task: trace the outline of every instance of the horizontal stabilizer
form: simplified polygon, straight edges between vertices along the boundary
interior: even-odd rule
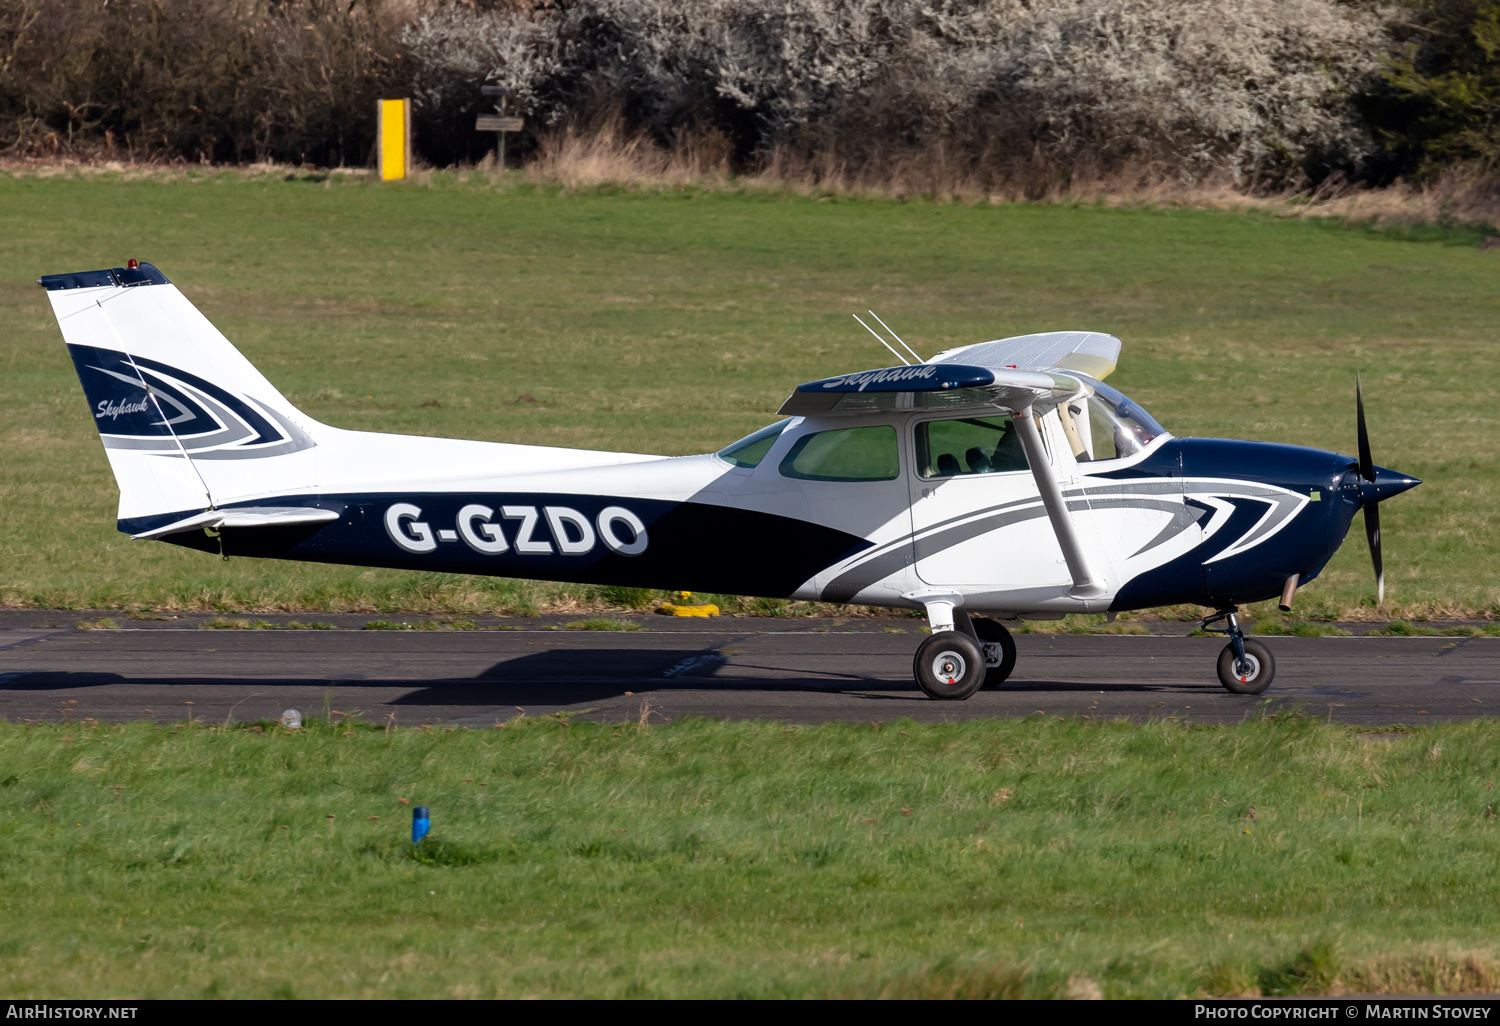
[[[304,507],[235,507],[237,508],[209,510],[153,530],[131,536],[133,540],[147,540],[203,528],[218,529],[228,527],[239,528],[295,525],[325,523],[338,520],[341,514],[333,510]]]

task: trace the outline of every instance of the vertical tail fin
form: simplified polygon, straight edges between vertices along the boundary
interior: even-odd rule
[[[131,261],[130,267],[41,277],[38,281],[47,291],[120,489],[119,517],[122,530],[143,530],[165,520],[230,502],[311,490],[316,482],[314,434],[319,426],[298,412],[155,267]]]

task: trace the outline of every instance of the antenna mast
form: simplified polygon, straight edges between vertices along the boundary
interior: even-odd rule
[[[870,315],[881,324],[883,328],[905,348],[920,363],[925,362],[921,356],[901,339],[882,319],[871,310],[869,310]]]
[[[900,360],[905,365],[910,365],[910,362],[889,344],[882,336],[875,332],[872,328],[856,315],[852,315],[862,326],[881,342],[882,345]]]

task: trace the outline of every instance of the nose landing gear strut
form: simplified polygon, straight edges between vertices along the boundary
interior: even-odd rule
[[[1237,620],[1237,606],[1218,612],[1200,622],[1200,629],[1207,633],[1225,634],[1230,641],[1221,652],[1217,664],[1218,676],[1222,685],[1231,693],[1253,695],[1262,693],[1273,680],[1275,672],[1274,659],[1269,649],[1259,642],[1245,638]],[[1212,625],[1223,621],[1225,626],[1217,627]]]

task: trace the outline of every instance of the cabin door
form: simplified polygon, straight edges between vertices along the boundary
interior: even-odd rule
[[[1066,585],[1071,579],[1010,416],[1001,415],[915,419],[907,433],[910,460],[908,477],[915,571],[921,582],[934,587],[963,586],[1002,590]]]

